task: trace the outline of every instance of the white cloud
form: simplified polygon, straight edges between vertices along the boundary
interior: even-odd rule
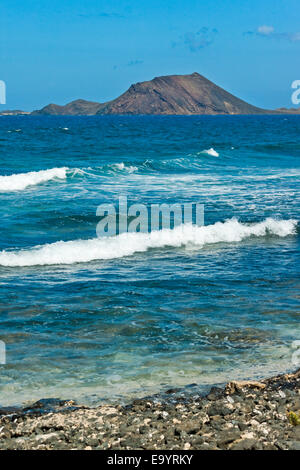
[[[274,33],[274,27],[272,26],[264,25],[257,27],[257,32],[260,34],[268,36],[269,35],[273,33]]]
[[[300,32],[275,32],[275,28],[273,26],[267,25],[261,25],[254,31],[248,31],[244,33],[244,35],[251,36],[257,35],[257,36],[278,40],[286,40],[290,42],[300,42]]]

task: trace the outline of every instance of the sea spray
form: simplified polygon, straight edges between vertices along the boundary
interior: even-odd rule
[[[36,185],[56,178],[61,179],[65,179],[67,176],[67,172],[68,168],[64,167],[60,168],[56,168],[32,172],[15,174],[6,176],[0,176],[0,192],[5,192],[18,191],[26,189],[27,187]]]
[[[189,224],[180,226],[173,229],[166,229],[149,233],[124,233],[115,237],[88,239],[89,240],[60,241],[55,243],[38,246],[28,250],[10,251],[0,251],[0,266],[15,267],[43,265],[50,265],[69,264],[119,258],[132,255],[139,252],[145,252],[150,249],[156,248],[193,246],[197,249],[209,244],[239,242],[250,237],[264,237],[268,235],[283,237],[296,234],[297,221],[292,219],[288,220],[279,220],[268,218],[260,223],[244,224],[234,218],[223,222],[218,222],[212,225],[199,227]]]
[[[219,157],[219,153],[217,151],[216,152],[214,148],[209,148],[211,149],[204,150],[201,152],[200,153],[200,154],[204,154],[215,157]]]

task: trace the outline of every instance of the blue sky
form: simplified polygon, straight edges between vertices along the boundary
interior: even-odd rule
[[[160,75],[198,72],[239,97],[256,105],[268,108],[283,106],[291,107],[291,82],[300,78],[300,37],[299,0],[112,0],[108,1],[96,0],[1,0],[0,13],[0,80],[5,80],[7,87],[7,106],[0,105],[0,109],[4,108],[29,110],[41,107],[51,102],[63,104],[77,98],[99,101],[106,101],[120,95],[133,83],[150,79]]]

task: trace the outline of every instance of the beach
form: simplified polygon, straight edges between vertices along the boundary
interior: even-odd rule
[[[58,400],[39,402],[24,410],[0,410],[0,449],[13,450],[61,450],[65,449],[90,450],[187,450],[300,450],[300,368],[294,373],[281,375],[261,381],[230,382],[223,388],[213,387],[207,395],[190,398],[171,399],[176,390],[169,390],[170,401],[147,398],[133,401],[126,406],[106,404],[95,408],[82,407],[71,401],[62,402]],[[44,409],[48,406],[52,407],[52,411]]]

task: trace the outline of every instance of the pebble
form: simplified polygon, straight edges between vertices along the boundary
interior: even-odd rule
[[[172,402],[148,398],[134,401],[127,406],[103,405],[96,408],[79,407],[72,401],[66,402],[56,399],[42,400],[23,410],[0,408],[0,449],[23,450],[31,449],[35,450],[76,449],[80,450],[105,449],[113,450],[117,449],[130,450],[135,449],[180,450],[300,450],[300,425],[292,426],[287,415],[291,411],[300,416],[300,369],[294,373],[265,380],[261,384],[254,382],[232,382],[223,389],[214,386],[207,396],[172,398]]]

